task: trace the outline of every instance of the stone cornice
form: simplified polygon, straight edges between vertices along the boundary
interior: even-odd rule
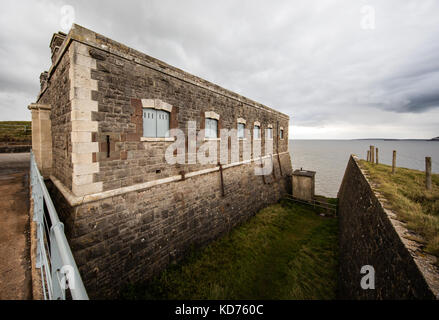
[[[33,103],[28,106],[29,111],[30,110],[46,110],[50,111],[51,110],[51,106],[49,105],[34,103]]]

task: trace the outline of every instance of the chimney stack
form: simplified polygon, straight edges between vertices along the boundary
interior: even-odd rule
[[[52,56],[51,54],[52,63],[54,63],[57,57],[57,53],[58,53],[61,46],[66,37],[66,34],[62,32],[59,32],[54,34],[50,43],[51,52]]]
[[[47,84],[48,77],[48,73],[49,72],[45,71],[44,72],[40,74],[40,92],[42,92]]]

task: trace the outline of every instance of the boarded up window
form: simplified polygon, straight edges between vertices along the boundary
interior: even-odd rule
[[[144,137],[156,137],[156,129],[157,125],[156,118],[156,113],[157,113],[155,109],[144,109],[143,112],[143,133]]]
[[[238,123],[238,138],[244,138],[245,136],[244,132],[245,130],[245,124],[241,123]]]
[[[260,126],[256,125],[254,127],[254,139],[260,139],[261,137],[260,130]]]
[[[272,128],[268,128],[267,131],[267,139],[273,139],[273,135]]]
[[[168,112],[160,110],[157,110],[157,137],[169,137],[169,130],[170,116]]]
[[[205,138],[217,138],[218,136],[218,120],[209,118],[206,118],[205,121]]]
[[[158,138],[163,137],[169,137],[169,126],[170,116],[168,112],[160,110],[150,109],[143,109],[143,136],[146,137]]]

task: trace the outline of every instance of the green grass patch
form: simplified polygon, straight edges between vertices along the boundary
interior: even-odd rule
[[[298,299],[335,299],[337,276],[337,219],[322,217],[311,207],[283,200],[278,204],[265,208],[247,222],[236,228],[226,235],[202,249],[192,249],[184,261],[169,267],[162,273],[147,283],[130,285],[122,291],[121,298],[126,299]]]
[[[360,160],[360,166],[367,171],[372,181],[376,183],[378,189],[385,197],[389,201],[389,205],[396,213],[399,219],[407,223],[407,228],[421,235],[423,239],[416,239],[425,243],[425,251],[439,257],[439,175],[435,174],[432,175],[432,191],[427,191],[425,185],[425,172],[403,168],[397,168],[395,174],[391,174],[391,166],[380,164],[372,164],[364,160]]]
[[[31,141],[31,121],[0,121],[0,141],[4,142],[15,141],[19,142],[22,141]]]

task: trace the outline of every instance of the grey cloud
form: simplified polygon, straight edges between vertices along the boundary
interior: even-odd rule
[[[431,108],[435,108],[439,107],[439,91],[434,92],[412,97],[410,98],[410,102],[407,104],[405,108],[409,111],[415,112],[419,112],[423,110],[426,110]]]
[[[175,1],[107,1],[103,2],[79,0],[71,3],[75,9],[77,23],[182,69],[286,113],[291,116],[293,126],[316,127],[357,123],[359,127],[372,122],[389,127],[389,137],[395,120],[406,113],[425,115],[436,113],[438,105],[437,84],[439,80],[439,20],[436,13],[439,9],[439,3],[432,1],[368,1],[376,10],[376,29],[365,31],[360,28],[362,2],[309,0],[305,1],[199,1],[195,0]],[[61,2],[47,0],[36,2],[6,1],[0,22],[0,109],[22,110],[30,101],[23,100],[36,96],[39,85],[39,74],[48,68],[50,59],[48,45],[52,33],[59,30]],[[375,120],[373,110],[394,115]],[[28,117],[28,111],[12,112],[10,117]],[[9,108],[11,103],[19,104],[13,109]],[[412,124],[421,128],[423,123]],[[420,116],[415,119],[426,119]]]

